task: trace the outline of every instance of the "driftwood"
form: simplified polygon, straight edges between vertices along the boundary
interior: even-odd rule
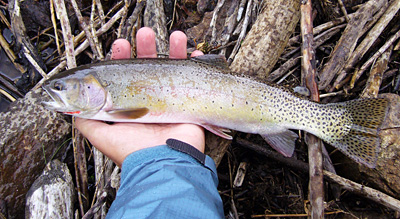
[[[345,78],[346,74],[352,71],[357,63],[365,54],[382,33],[384,29],[393,18],[395,14],[396,14],[400,7],[400,0],[395,0],[397,1],[392,1],[390,5],[387,9],[382,15],[371,30],[369,31],[367,35],[362,42],[358,45],[356,49],[350,58],[347,62],[345,67],[341,74],[338,78],[333,86],[336,88],[341,88],[337,85],[341,84],[340,78]],[[355,80],[354,79],[351,83],[350,88],[354,87]],[[352,76],[355,79],[355,77],[359,78],[359,74],[354,74],[358,76]]]
[[[330,181],[338,184],[342,186],[343,188],[355,193],[360,194],[367,198],[384,205],[394,210],[399,211],[400,209],[400,201],[386,194],[379,191],[344,178],[337,175],[328,171],[324,170],[322,173],[324,177]],[[292,158],[288,158],[274,151],[267,149],[263,146],[255,144],[246,140],[240,138],[235,141],[240,145],[249,148],[250,148],[260,154],[264,155],[268,158],[279,162],[290,167],[301,171],[308,172],[309,168],[307,163]]]
[[[163,0],[147,0],[146,5],[146,7],[144,13],[144,25],[148,27],[152,27],[156,34],[156,44],[158,53],[164,55],[168,54],[168,35],[166,21],[166,17],[164,13],[164,7]]]
[[[238,53],[231,65],[231,69],[236,72],[239,72],[265,79],[276,63],[279,57],[283,51],[300,18],[300,1],[288,1],[276,0],[267,2],[263,5],[263,9],[258,17],[256,23],[254,24],[244,40]]]
[[[319,94],[316,79],[316,59],[313,46],[314,42],[313,36],[312,13],[312,7],[311,0],[309,0],[301,4],[301,16],[300,23],[302,39],[302,72],[301,77],[302,85],[307,87],[310,92],[310,96],[313,101],[319,102]],[[307,133],[305,139],[308,146],[308,154],[310,170],[309,173],[309,197],[311,208],[311,218],[323,218],[324,214],[324,194],[322,173],[323,169],[322,148],[323,146],[322,141],[312,134]]]
[[[8,218],[23,218],[25,202],[25,195],[34,181],[40,174],[45,166],[47,161],[49,161],[58,153],[62,154],[65,148],[64,142],[70,131],[70,124],[64,120],[64,116],[47,110],[39,104],[47,96],[43,90],[39,89],[27,94],[25,97],[14,102],[8,113],[0,113],[0,129],[2,134],[0,138],[0,149],[1,153],[0,160],[0,197],[6,201],[9,215]]]
[[[353,52],[356,45],[357,41],[361,36],[362,30],[367,21],[372,17],[374,13],[383,7],[387,4],[387,0],[376,0],[378,1],[371,0],[363,5],[351,19],[350,22],[343,33],[340,39],[331,55],[330,60],[323,68],[320,74],[319,89],[322,90],[326,89],[330,83],[340,72],[345,66],[345,61],[349,59]]]
[[[77,195],[78,193],[79,209],[82,216],[89,206],[89,202],[88,197],[89,197],[88,186],[88,178],[87,167],[85,147],[85,138],[79,132],[76,128],[73,128],[73,146],[74,162],[75,176]]]
[[[43,172],[35,181],[27,194],[25,212],[25,218],[35,219],[50,218],[73,218],[74,212],[74,201],[75,193],[73,181],[67,166],[66,164],[62,163],[58,160],[53,160],[47,164]]]
[[[373,170],[369,169],[361,165],[358,165],[358,170],[367,177],[364,179],[376,187],[397,198],[400,198],[400,176],[399,172],[400,168],[400,142],[399,138],[400,132],[400,96],[393,94],[382,94],[378,97],[383,97],[388,99],[390,103],[388,116],[385,122],[382,126],[382,129],[379,134],[381,141],[381,150],[377,162],[377,167]]]

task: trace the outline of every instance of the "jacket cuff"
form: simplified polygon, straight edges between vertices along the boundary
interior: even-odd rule
[[[205,156],[204,163],[201,162],[197,159],[187,153],[177,149],[173,149],[173,147],[166,145],[161,145],[153,147],[143,149],[134,152],[127,156],[123,162],[122,167],[122,172],[121,177],[124,178],[126,173],[128,173],[130,169],[140,165],[145,165],[160,161],[164,161],[169,160],[177,162],[188,162],[194,164],[202,165],[210,170],[215,174],[217,174],[216,167],[214,161],[209,156],[202,154]]]

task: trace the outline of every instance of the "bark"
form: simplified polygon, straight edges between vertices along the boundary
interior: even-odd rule
[[[146,8],[144,14],[144,26],[150,27],[154,30],[156,37],[156,44],[158,53],[163,55],[167,55],[168,53],[168,35],[166,21],[166,17],[164,11],[163,1],[161,0],[148,0],[146,3]]]
[[[0,128],[2,135],[0,138],[0,196],[6,201],[9,215],[9,218],[20,218],[24,216],[25,195],[34,181],[41,173],[46,164],[56,153],[62,154],[66,147],[60,147],[70,132],[70,124],[64,120],[63,116],[55,112],[49,111],[42,107],[40,103],[47,96],[41,88],[37,90],[30,92],[25,97],[14,102],[7,113],[0,113]]]
[[[383,5],[387,4],[386,0],[371,0],[364,4],[351,19],[348,25],[342,35],[340,39],[335,47],[327,64],[325,65],[320,74],[320,80],[318,85],[320,90],[329,90],[329,85],[334,78],[339,74],[344,67],[347,60],[351,57],[355,47],[356,47],[357,40],[361,37],[362,30],[368,20],[372,18],[373,14],[383,7]]]
[[[47,164],[45,169],[38,179],[36,179],[31,188],[27,194],[26,205],[25,218],[35,219],[50,218],[73,218],[74,212],[74,196],[75,192],[72,177],[66,164],[62,163],[58,160],[54,160]]]
[[[306,86],[309,90],[311,95],[311,99],[316,102],[319,102],[319,94],[316,79],[316,64],[315,53],[313,47],[314,41],[313,36],[312,9],[311,0],[307,1],[301,5],[301,24],[302,46],[302,84]],[[308,146],[309,172],[310,181],[309,182],[309,197],[311,208],[311,218],[323,218],[324,214],[324,200],[323,177],[322,170],[323,172],[322,149],[322,141],[315,136],[307,133],[305,139]]]
[[[232,63],[231,68],[233,71],[247,74],[252,76],[256,76],[261,79],[265,79],[277,61],[284,49],[298,22],[300,17],[300,13],[299,9],[300,5],[300,1],[295,1],[273,0],[265,4],[262,12],[258,17],[255,24],[253,26],[243,42],[239,51]]]

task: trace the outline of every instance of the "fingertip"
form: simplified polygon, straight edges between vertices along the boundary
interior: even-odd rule
[[[156,58],[157,56],[156,44],[155,39],[155,33],[151,28],[147,27],[143,27],[138,30],[138,31],[136,35],[137,51],[137,57],[140,58]]]
[[[116,39],[112,45],[112,52],[111,59],[115,60],[118,59],[129,59],[131,56],[131,46],[129,42],[125,39]]]
[[[174,31],[170,36],[170,53],[169,58],[174,59],[186,59],[187,57],[187,38],[186,34],[181,31]]]
[[[204,55],[204,53],[198,50],[196,50],[191,53],[191,57],[194,57]]]

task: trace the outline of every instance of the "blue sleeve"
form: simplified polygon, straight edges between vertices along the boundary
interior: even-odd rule
[[[202,165],[189,155],[174,150],[165,145],[140,150],[129,155],[124,161],[122,166],[121,181],[121,186],[117,193],[117,197],[110,207],[107,218],[224,218],[222,201],[217,189],[218,181],[214,162],[210,165]],[[209,156],[207,159],[212,160]]]

